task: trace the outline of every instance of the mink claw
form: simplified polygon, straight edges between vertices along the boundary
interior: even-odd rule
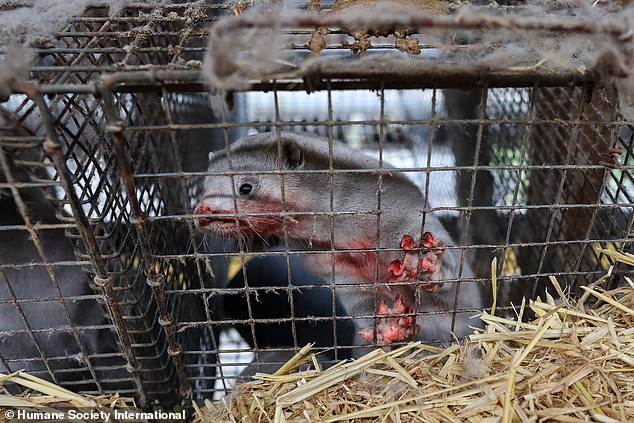
[[[401,276],[405,270],[405,266],[399,259],[395,259],[390,263],[389,268],[389,272],[394,276]]]
[[[380,315],[384,315],[389,314],[391,310],[390,309],[386,304],[384,300],[382,300],[378,303],[377,308],[377,314]]]
[[[401,248],[406,251],[410,251],[416,247],[416,242],[412,236],[408,235],[403,235],[400,245]]]
[[[435,238],[431,232],[425,232],[422,237],[422,242],[421,242],[424,248],[429,249],[430,249],[437,245],[435,239]]]

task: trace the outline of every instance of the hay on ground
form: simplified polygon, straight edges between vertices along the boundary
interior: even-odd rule
[[[522,303],[515,320],[496,316],[494,307],[480,316],[486,326],[463,343],[441,348],[412,343],[389,352],[377,349],[354,361],[340,363],[326,370],[321,370],[307,345],[273,374],[257,374],[253,382],[240,384],[232,395],[215,402],[208,401],[201,407],[194,403],[194,422],[395,422],[526,422],[549,421],[572,422],[634,422],[634,282],[626,276],[628,286],[609,291],[600,288],[610,273],[584,289],[586,293],[577,301],[568,299],[555,277],[550,280],[561,299],[547,295],[528,304],[537,317],[533,322],[521,322],[527,304]],[[73,409],[136,409],[134,400],[116,395],[96,396],[79,395],[22,371],[9,374],[0,374],[0,422],[5,410],[18,407],[30,408],[52,412]],[[605,251],[613,260],[634,266],[634,255]],[[9,384],[16,384],[26,389],[17,396],[5,388]],[[313,362],[314,369],[292,372],[301,365]]]
[[[66,413],[71,410],[86,412],[88,410],[95,412],[102,410],[108,414],[113,410],[125,410],[138,411],[134,400],[116,394],[95,396],[78,394],[61,387],[55,384],[21,371],[8,374],[0,373],[0,422],[7,421],[5,411],[12,409],[26,409],[53,414]],[[12,383],[25,389],[18,395],[12,393],[7,388]]]
[[[480,315],[486,326],[463,342],[444,349],[413,343],[389,352],[377,349],[357,360],[338,364],[326,370],[316,369],[292,373],[292,369],[312,359],[308,347],[304,348],[275,374],[256,374],[256,381],[240,384],[233,394],[217,402],[206,401],[203,407],[196,406],[196,422],[420,422],[526,422],[549,421],[574,422],[634,422],[634,283],[626,276],[629,286],[606,292],[599,287],[607,279],[608,274],[585,289],[585,294],[576,302],[568,298],[555,278],[550,279],[561,300],[547,294],[544,300],[538,299],[528,304],[538,318],[529,322],[521,322],[527,304],[522,303],[515,320],[496,316],[495,308]],[[634,255],[606,251],[613,259],[628,265],[634,265]],[[585,303],[594,298],[591,308]]]

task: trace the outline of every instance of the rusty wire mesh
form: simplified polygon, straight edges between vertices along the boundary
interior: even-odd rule
[[[386,80],[385,74],[332,68],[327,77],[258,82],[251,89],[227,95],[234,108],[230,116],[216,115],[198,69],[205,51],[207,28],[219,15],[236,11],[239,4],[173,4],[157,6],[138,4],[127,6],[119,16],[110,17],[106,8],[93,7],[56,34],[54,46],[38,49],[38,60],[31,73],[32,82],[19,84],[2,109],[9,110],[0,138],[2,147],[0,199],[16,206],[16,221],[0,225],[1,232],[15,237],[34,251],[12,261],[0,260],[0,309],[21,315],[20,327],[2,328],[0,362],[7,372],[23,367],[75,390],[96,393],[116,391],[137,396],[142,403],[156,399],[167,404],[186,397],[205,398],[229,389],[245,362],[244,356],[222,364],[217,355],[254,351],[256,362],[265,365],[280,359],[269,351],[293,351],[318,330],[326,329],[319,348],[335,347],[330,361],[349,357],[354,347],[343,332],[355,318],[339,311],[330,281],[287,280],[298,256],[271,240],[257,240],[248,246],[199,234],[191,214],[201,194],[208,152],[219,149],[249,131],[304,131],[340,139],[349,145],[397,165],[418,184],[429,200],[420,210],[440,217],[466,260],[471,260],[476,275],[459,283],[481,283],[487,299],[490,261],[496,255],[504,302],[497,305],[509,314],[522,296],[542,293],[548,276],[554,275],[572,289],[605,273],[610,263],[598,248],[631,250],[634,187],[632,122],[623,121],[614,91],[593,86],[592,75],[541,75],[533,70],[505,82],[504,75],[466,75],[454,79],[414,78],[394,70]],[[93,320],[81,319],[76,311],[62,312],[52,328],[30,324],[28,308],[40,303],[101,310]],[[61,289],[34,295],[12,291],[14,268],[34,272]],[[254,255],[279,260],[284,271],[268,280],[249,282],[248,262]],[[330,299],[319,315],[305,315],[294,307],[302,292]],[[45,204],[57,217],[30,217],[29,201],[19,208],[20,201],[36,192],[44,192]],[[62,269],[76,268],[75,279],[85,275],[89,291],[65,293]],[[220,344],[220,332],[235,327],[254,347]],[[46,247],[46,238],[62,232],[72,244],[57,244],[61,257]],[[68,336],[59,342],[73,346],[57,354],[45,345],[56,342],[50,333]],[[241,263],[237,285],[227,286],[228,265]],[[264,309],[272,299],[281,300],[281,314],[273,317]],[[271,345],[266,336],[272,331],[283,333],[284,345]],[[310,33],[299,29],[294,49],[301,50]],[[10,341],[28,345],[22,354],[6,347]],[[440,319],[475,311],[446,309]],[[608,285],[614,286],[623,279],[617,267]],[[338,37],[328,48],[342,50]],[[379,43],[377,49],[393,48]]]

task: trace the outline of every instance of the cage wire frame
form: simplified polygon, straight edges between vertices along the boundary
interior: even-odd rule
[[[188,179],[214,175],[208,171],[183,171],[176,131],[198,129],[220,130],[225,147],[230,143],[230,129],[262,127],[262,122],[232,122],[225,118],[213,123],[177,123],[172,103],[166,99],[173,93],[207,93],[202,73],[186,63],[187,55],[202,55],[205,46],[188,45],[192,37],[207,35],[204,31],[183,36],[182,31],[163,31],[164,36],[180,37],[178,46],[146,46],[148,34],[134,33],[132,47],[100,47],[100,38],[118,34],[107,30],[110,25],[146,23],[150,25],[203,25],[218,10],[232,9],[233,5],[188,5],[172,4],[149,16],[85,16],[71,19],[68,27],[56,37],[89,38],[81,47],[54,48],[40,51],[40,55],[78,55],[68,66],[36,65],[32,74],[37,81],[21,82],[12,86],[14,93],[27,96],[18,111],[24,122],[36,107],[43,126],[42,137],[0,137],[3,147],[16,142],[41,142],[44,154],[42,164],[50,163],[56,175],[44,184],[61,190],[74,218],[56,225],[41,225],[31,222],[23,209],[24,228],[37,244],[37,232],[52,226],[65,229],[76,243],[78,262],[88,266],[98,295],[102,299],[114,331],[135,393],[142,407],[157,397],[169,403],[175,381],[179,400],[213,393],[215,388],[196,384],[207,377],[192,374],[202,364],[185,358],[220,353],[215,334],[223,325],[248,324],[254,338],[256,363],[260,352],[277,349],[259,349],[255,333],[256,323],[276,323],[278,319],[254,319],[251,293],[267,289],[249,286],[244,265],[248,257],[264,254],[260,251],[248,251],[242,243],[234,253],[203,251],[195,233]],[[495,251],[501,258],[498,267],[498,281],[532,280],[532,295],[539,293],[538,279],[550,276],[561,278],[572,277],[572,290],[582,277],[595,278],[606,271],[600,264],[605,258],[591,247],[594,243],[615,245],[621,252],[631,248],[633,222],[632,171],[633,140],[622,133],[633,123],[622,120],[613,93],[597,89],[595,73],[540,73],[540,69],[492,74],[453,72],[447,67],[426,70],[404,63],[402,69],[355,68],[335,62],[297,79],[255,82],[247,91],[271,91],[273,95],[275,133],[308,125],[304,122],[286,121],[279,111],[278,92],[327,91],[327,119],[310,122],[309,126],[324,127],[331,146],[335,127],[347,125],[366,125],[378,127],[379,183],[380,189],[386,128],[392,125],[422,125],[432,128],[442,125],[475,125],[475,151],[472,164],[432,167],[433,146],[439,133],[429,130],[425,167],[399,170],[426,173],[421,228],[428,212],[457,211],[464,216],[462,223],[467,234],[475,212],[508,212],[508,222],[502,242],[485,244],[457,244],[463,262],[466,250]],[[103,251],[103,234],[76,189],[78,177],[69,166],[69,156],[80,146],[91,146],[79,137],[69,144],[60,139],[60,123],[46,98],[56,98],[69,109],[75,100],[88,98],[85,105],[99,110],[94,136],[109,140],[101,145],[109,183],[122,182],[111,190],[123,192],[113,210],[130,216],[118,225],[129,224],[141,270],[149,291],[140,293],[139,303],[153,304],[157,314],[148,316],[160,327],[150,329],[159,356],[166,356],[152,377],[143,363],[147,361],[134,341],[138,327],[130,324],[120,297],[121,286],[114,281],[125,272],[108,267],[112,251]],[[608,147],[618,147],[625,153],[618,164],[603,152],[576,150],[569,144],[561,164],[528,164],[534,143],[554,143],[549,126],[572,126],[569,143],[581,136],[589,140],[598,133]],[[496,124],[525,126],[520,142],[520,164],[495,165],[479,163],[488,128]],[[138,152],[131,151],[135,132],[169,132],[168,143],[177,165],[169,171],[137,170]],[[331,93],[336,90],[377,90],[381,109],[378,118],[359,121],[335,120]],[[424,119],[390,119],[385,115],[385,90],[432,89],[432,115]],[[467,172],[469,193],[467,203],[454,207],[432,207],[428,204],[431,176],[435,172]],[[518,172],[510,206],[474,204],[478,172]],[[531,92],[527,116],[492,119],[485,110],[494,89],[522,87]],[[437,107],[437,94],[444,89],[466,87],[478,87],[478,116],[454,118],[443,117]],[[205,275],[211,268],[207,260],[231,256],[240,258],[246,288],[233,290],[205,284]],[[557,182],[552,203],[522,204],[519,198],[524,175],[537,174],[541,171],[562,172],[563,178],[552,177],[545,182]],[[201,296],[205,320],[185,321],[173,316],[179,304],[172,299],[185,291],[167,282],[181,271],[199,287],[186,289],[188,295]],[[183,222],[187,228],[187,253],[157,251],[153,223]],[[518,211],[549,213],[546,237],[543,241],[514,241],[513,223],[521,218]],[[567,173],[601,171],[600,186],[591,190],[596,196],[592,202],[566,201]],[[215,320],[208,299],[229,294],[245,294],[248,310],[248,320]],[[156,209],[143,190],[152,180],[176,182],[162,187],[172,187],[190,212],[169,211],[168,204]],[[560,239],[559,217],[584,208],[593,210],[582,239]],[[541,249],[537,267],[525,275],[502,274],[512,249]],[[128,123],[120,111],[136,98],[153,101],[162,116]],[[297,350],[297,323],[308,318],[295,317],[292,292],[298,288],[291,281],[290,254],[312,254],[316,251],[285,251],[265,254],[285,256],[289,285],[282,288],[288,295],[291,312],[292,350]],[[177,336],[190,328],[208,329],[213,351],[183,348]],[[581,247],[571,268],[555,271],[548,262],[550,251],[573,245]],[[575,116],[562,125],[557,112],[547,112],[548,99],[557,93],[573,100]],[[331,321],[334,333],[340,320],[377,316],[335,316],[335,246],[330,247],[332,277],[328,285],[332,291],[331,316],[309,319]],[[84,60],[105,60],[106,52],[121,55],[126,70],[120,71],[115,64],[77,65]],[[12,190],[13,197],[19,198],[18,188],[43,186],[43,182],[9,182],[1,185]],[[607,222],[598,211],[612,213],[605,236],[593,236],[594,224]],[[334,240],[334,194],[331,182],[329,213],[331,232]],[[173,68],[156,65],[146,70],[142,54],[152,57]],[[484,275],[456,280],[447,283],[474,283],[487,280]],[[98,24],[98,31],[73,30],[73,25]],[[222,364],[214,363],[219,374],[209,379],[225,381]],[[364,253],[386,251],[378,247],[367,249],[352,249],[348,252]],[[624,222],[616,222],[615,213],[630,208]],[[584,258],[590,249],[595,267],[591,271]],[[189,259],[195,261],[195,269],[174,264]],[[133,4],[126,11],[148,10],[152,7]],[[619,266],[612,272],[611,287],[618,282]],[[105,392],[95,372],[91,372],[98,391]],[[593,124],[607,130],[607,135],[590,131]],[[342,170],[333,169],[331,154],[329,180]],[[0,162],[6,175],[12,174],[5,159]],[[237,218],[261,215],[235,213],[227,216]],[[602,193],[607,192],[612,203],[603,204]],[[452,309],[452,327],[457,312],[473,311]],[[335,359],[340,348],[334,335]],[[185,18],[170,15],[171,10],[184,14]],[[298,171],[278,171],[279,177]],[[289,217],[285,210],[280,215],[286,223]],[[48,79],[47,71],[62,77]],[[94,79],[99,72],[114,72]],[[307,26],[329,23],[310,21]],[[77,82],[71,82],[74,72],[78,72]],[[367,287],[378,289],[378,282]],[[590,112],[595,120],[585,119]]]

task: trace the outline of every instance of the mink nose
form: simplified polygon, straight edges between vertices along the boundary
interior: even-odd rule
[[[196,215],[207,215],[214,214],[214,211],[208,206],[201,203],[195,208],[194,213]],[[196,222],[199,225],[205,225],[212,222],[212,218],[208,216],[206,217],[197,217]]]

